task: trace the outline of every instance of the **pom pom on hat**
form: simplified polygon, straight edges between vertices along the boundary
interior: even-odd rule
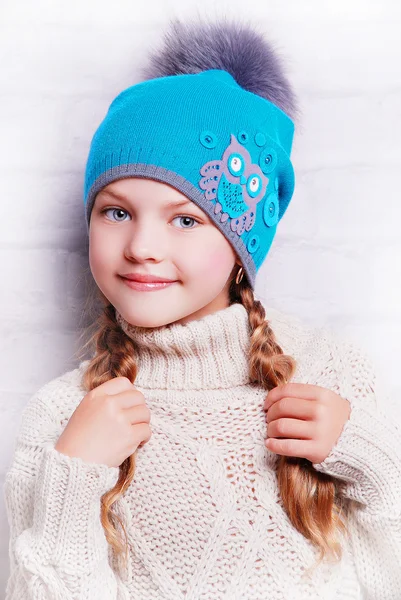
[[[256,31],[256,26],[235,21],[231,22],[224,18],[216,22],[197,21],[183,22],[177,18],[171,20],[163,38],[164,46],[149,53],[149,62],[141,71],[142,79],[147,80],[165,76],[196,73],[211,69],[220,69],[229,72],[242,88],[260,96],[273,103],[286,113],[295,123],[300,114],[295,93],[285,75],[283,61],[273,48],[272,43],[267,41],[261,32]]]

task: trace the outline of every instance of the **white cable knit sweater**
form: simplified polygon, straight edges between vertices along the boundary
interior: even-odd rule
[[[151,412],[152,438],[138,450],[135,479],[114,508],[124,521],[129,537],[130,560],[126,570],[107,544],[100,518],[100,496],[116,483],[119,469],[62,455],[53,446],[85,393],[79,382],[87,362],[42,386],[31,398],[23,412],[12,465],[6,475],[4,490],[10,529],[10,573],[5,600],[347,600],[401,600],[401,430],[392,417],[377,406],[383,400],[370,358],[349,341],[339,339],[330,329],[308,327],[295,317],[265,306],[268,319],[284,352],[293,355],[299,364],[292,381],[328,387],[351,402],[352,412],[334,448],[324,462],[313,467],[340,479],[348,513],[349,541],[343,540],[344,556],[341,564],[322,564],[308,577],[304,572],[317,558],[317,550],[292,526],[282,506],[275,474],[276,455],[264,447],[267,427],[263,403],[267,392],[249,383],[248,366],[249,325],[245,308],[237,303],[200,319],[151,330],[133,328],[120,318],[119,323],[140,346],[139,369],[135,385],[144,395]]]

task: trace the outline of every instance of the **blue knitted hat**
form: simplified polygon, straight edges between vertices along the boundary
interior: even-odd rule
[[[84,204],[88,234],[91,213],[97,192],[112,181],[129,177],[151,178],[169,184],[184,194],[205,212],[229,241],[241,260],[250,285],[254,288],[256,274],[271,246],[278,224],[285,212],[293,194],[295,179],[290,157],[295,125],[288,113],[296,112],[293,93],[280,68],[277,57],[265,41],[254,30],[235,24],[181,24],[175,20],[172,32],[165,35],[166,45],[164,51],[153,56],[147,79],[122,91],[112,102],[105,117],[93,136],[86,167],[84,189]]]

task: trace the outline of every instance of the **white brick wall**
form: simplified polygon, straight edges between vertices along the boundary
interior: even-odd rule
[[[84,303],[84,270],[88,265],[82,194],[84,168],[91,137],[116,93],[137,82],[139,69],[150,45],[157,43],[169,16],[240,16],[255,20],[283,56],[304,114],[295,136],[293,158],[296,174],[296,191],[258,278],[256,293],[274,306],[298,315],[313,324],[327,325],[357,341],[374,356],[397,404],[401,388],[398,378],[398,362],[401,357],[401,208],[398,188],[401,158],[401,5],[399,0],[339,0],[333,4],[316,0],[276,0],[245,3],[235,0],[199,2],[155,1],[146,3],[147,12],[129,0],[75,2],[71,1],[3,2],[0,23],[1,56],[0,169],[2,208],[0,230],[2,370],[0,388],[0,486],[10,463],[21,411],[31,394],[46,381],[76,366],[78,326]],[[4,590],[8,572],[8,530],[3,499],[0,495],[0,590]]]

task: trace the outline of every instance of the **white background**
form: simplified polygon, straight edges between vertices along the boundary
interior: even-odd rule
[[[391,393],[391,399],[401,412],[399,370],[401,355],[401,208],[400,196],[401,156],[401,3],[397,0],[342,0],[219,1],[192,2],[187,0],[138,2],[119,0],[54,1],[3,1],[0,7],[1,108],[0,113],[0,176],[1,188],[0,261],[1,277],[0,486],[11,460],[21,412],[29,397],[44,383],[77,365],[76,350],[85,296],[85,270],[88,266],[82,194],[85,163],[91,138],[113,98],[123,89],[139,81],[139,71],[151,46],[157,46],[170,17],[239,17],[258,23],[283,57],[303,114],[295,134],[292,157],[296,175],[295,193],[257,280],[256,295],[280,310],[297,315],[312,325],[325,325],[354,340],[372,355]],[[8,528],[3,499],[0,495],[0,599],[8,576]]]

